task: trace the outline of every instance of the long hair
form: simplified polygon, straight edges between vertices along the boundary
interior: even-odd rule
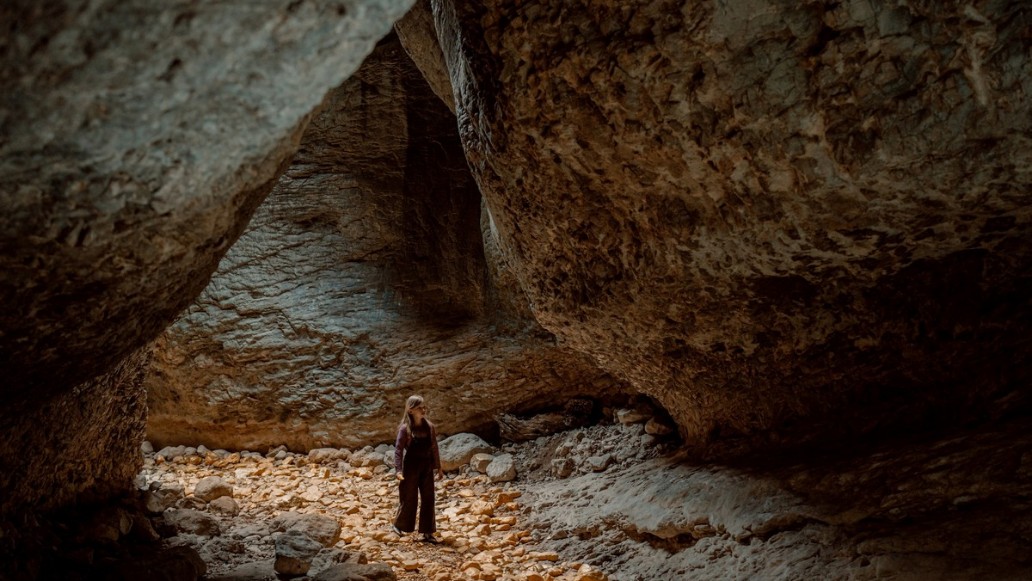
[[[409,434],[412,434],[413,425],[410,410],[423,404],[424,400],[422,396],[418,395],[412,395],[407,400],[400,424],[406,426]]]

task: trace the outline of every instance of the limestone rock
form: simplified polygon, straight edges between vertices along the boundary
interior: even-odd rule
[[[209,581],[281,581],[274,567],[275,559],[269,559],[269,560],[247,563],[236,567],[225,573],[208,577]]]
[[[179,483],[171,484],[152,483],[157,485],[144,493],[144,503],[146,510],[153,514],[160,514],[166,509],[176,504],[176,502],[184,497],[184,489]]]
[[[375,563],[371,564],[342,564],[333,566],[322,571],[312,577],[313,581],[395,581],[397,578],[390,566],[383,563]]]
[[[192,509],[178,509],[174,510],[170,510],[164,513],[165,521],[175,528],[178,533],[184,533],[210,537],[219,535],[221,531],[219,523],[217,519],[201,511]]]
[[[646,433],[650,435],[661,436],[668,435],[673,432],[673,428],[665,423],[653,417],[646,422],[645,429]]]
[[[478,436],[468,433],[460,433],[449,437],[439,442],[439,450],[442,469],[446,471],[453,471],[469,463],[474,456],[479,453],[490,453],[494,448]]]
[[[240,510],[239,504],[230,496],[221,496],[209,502],[208,507],[209,510],[215,513],[233,516],[232,515],[238,514]]]
[[[473,455],[469,462],[471,468],[482,474],[486,474],[488,467],[495,458],[492,454],[486,453],[478,453]]]
[[[1028,400],[1030,368],[1012,361],[1032,361],[1032,244],[1032,175],[1017,169],[1028,165],[1027,137],[1032,130],[1032,61],[1027,52],[1022,2],[1000,2],[976,11],[962,0],[901,6],[891,3],[695,3],[683,10],[663,1],[643,2],[631,14],[613,4],[433,0],[435,26],[450,74],[463,145],[489,209],[493,236],[543,327],[665,407],[692,446],[717,454],[892,428],[914,429],[913,419],[1002,413]]]
[[[345,449],[329,448],[317,448],[309,451],[308,456],[309,461],[316,464],[331,463],[341,460],[347,460],[351,457],[351,452]]]
[[[315,540],[326,547],[331,547],[340,539],[341,529],[341,524],[337,519],[331,516],[316,514],[305,514],[288,527],[286,531],[298,531]]]
[[[288,530],[280,535],[277,539],[275,545],[276,558],[274,568],[277,573],[288,576],[297,576],[306,574],[310,569],[313,559],[323,547],[321,543],[313,539],[300,530]]]
[[[512,455],[507,453],[496,456],[487,467],[486,473],[491,482],[508,482],[513,480],[518,476]]]
[[[80,503],[97,502],[129,491],[143,463],[138,447],[144,436],[146,427],[146,393],[142,385],[142,377],[149,358],[145,349],[127,358],[109,373],[49,397],[42,393],[29,390],[18,396],[5,395],[4,389],[19,387],[5,361],[4,388],[0,388],[0,432],[7,435],[0,447],[0,516],[31,508],[42,510],[53,509],[74,501]],[[0,278],[10,273],[2,272]]]
[[[429,0],[418,0],[404,17],[395,23],[395,30],[401,43],[435,94],[448,108],[454,114],[455,104],[448,70],[437,37]]]
[[[216,476],[210,476],[199,481],[195,487],[194,492],[194,496],[207,502],[226,496],[233,497],[233,486],[221,478]]]
[[[588,468],[595,472],[600,472],[605,470],[612,463],[612,456],[608,454],[597,456],[592,456],[587,459]]]
[[[485,250],[482,200],[462,151],[454,117],[432,92],[395,37],[383,40],[354,76],[330,94],[302,138],[301,149],[195,304],[155,344],[154,363],[146,381],[149,397],[148,437],[155,443],[180,443],[201,434],[218,446],[249,449],[284,443],[299,451],[330,446],[352,448],[393,440],[402,404],[417,384],[443,434],[490,428],[492,416],[516,406],[538,406],[562,393],[602,396],[618,386],[587,358],[556,344],[525,311],[526,298],[504,276],[500,254]]]

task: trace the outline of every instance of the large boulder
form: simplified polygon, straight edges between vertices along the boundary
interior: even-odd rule
[[[935,3],[805,2],[638,2],[633,9],[605,2],[462,2],[431,0],[436,29],[450,73],[463,146],[489,208],[492,235],[545,329],[664,405],[692,445],[724,440],[750,448],[997,414],[1028,403],[1032,342],[1032,179],[1028,136],[1032,130],[1032,61],[1027,50],[1028,12],[1020,0],[974,5],[957,0]]]
[[[0,19],[4,39],[0,57],[0,136],[0,337],[0,409],[4,410],[1,489],[4,505],[54,505],[90,489],[102,495],[126,488],[141,461],[138,451],[145,416],[143,394],[129,370],[142,364],[136,352],[153,339],[194,300],[292,156],[310,116],[328,90],[342,83],[410,5],[412,0],[353,0],[299,3],[171,3],[146,1],[60,0],[44,3],[15,0],[5,3]]]
[[[480,194],[463,157],[454,117],[430,89],[395,37],[385,38],[353,77],[329,95],[324,111],[311,122],[294,161],[194,306],[156,343],[153,366],[146,380],[150,407],[148,438],[157,443],[203,442],[212,447],[258,449],[284,443],[297,450],[331,446],[354,448],[392,439],[405,399],[414,392],[426,396],[442,434],[485,429],[499,411],[551,402],[568,394],[604,394],[617,384],[586,357],[559,345],[529,317],[525,297],[500,269],[500,256],[485,248]]]
[[[439,452],[442,469],[446,471],[455,470],[469,463],[476,454],[493,452],[493,447],[478,436],[470,433],[458,433],[439,442]]]

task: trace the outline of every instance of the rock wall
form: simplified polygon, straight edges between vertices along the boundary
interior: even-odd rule
[[[544,405],[577,394],[602,395],[618,384],[581,355],[561,347],[527,317],[526,297],[512,288],[493,248],[484,246],[480,195],[466,165],[453,115],[424,81],[395,36],[384,40],[353,77],[329,95],[324,111],[313,120],[292,163],[196,303],[158,342],[147,384],[150,408],[148,438],[157,444],[202,443],[212,448],[263,450],[283,443],[298,451],[327,445],[350,447],[391,440],[406,396],[418,392],[426,397],[442,434],[486,428],[498,412]]]
[[[462,141],[496,227],[497,242],[544,328],[612,373],[659,400],[676,418],[689,443],[737,442],[749,448],[860,434],[884,428],[959,421],[1027,406],[1032,320],[1030,157],[1032,62],[1027,48],[1031,15],[1021,2],[790,2],[759,0],[729,3],[702,1],[462,3],[432,0],[435,24],[451,77]]]
[[[126,358],[111,371],[48,400],[27,396],[7,400],[0,410],[0,421],[5,433],[4,444],[0,448],[0,491],[0,517],[32,509],[45,510],[69,504],[90,502],[127,490],[142,466],[142,459],[139,448],[145,434],[147,411],[147,395],[141,383],[149,361],[149,345]]]
[[[309,117],[327,91],[347,77],[411,4],[406,0],[228,3],[69,0],[43,3],[14,0],[0,9],[0,137],[0,345],[0,407],[17,420],[3,424],[4,487],[5,505],[49,505],[70,500],[80,491],[105,489],[135,468],[144,414],[137,389],[125,370],[137,366],[132,354],[156,337],[202,291],[222,254],[233,243],[294,152]],[[105,445],[87,445],[92,433]]]

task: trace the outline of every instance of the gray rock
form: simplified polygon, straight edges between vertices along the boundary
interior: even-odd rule
[[[461,433],[446,438],[439,443],[439,448],[442,467],[444,471],[453,471],[469,463],[473,456],[479,453],[489,453],[493,451],[493,447],[476,435],[468,433]]]
[[[184,489],[182,485],[177,483],[171,484],[165,484],[155,481],[150,484],[151,490],[145,491],[143,497],[145,509],[152,514],[158,514],[175,505],[178,500],[184,498]]]
[[[304,514],[287,528],[287,532],[294,531],[298,531],[319,542],[326,547],[331,547],[339,540],[342,528],[338,520],[330,516],[319,514]]]
[[[484,453],[476,453],[470,460],[469,464],[471,468],[482,474],[486,473],[488,466],[495,458],[492,454]]]
[[[645,430],[647,434],[658,436],[670,435],[674,430],[670,425],[660,421],[653,417],[645,424]]]
[[[639,409],[640,408],[630,409],[618,409],[616,413],[616,418],[618,422],[624,425],[628,425],[645,422],[650,419],[652,416],[651,410]]]
[[[558,478],[566,478],[573,474],[576,468],[576,464],[574,460],[570,458],[557,458],[552,460],[550,466],[552,475]]]
[[[230,496],[221,496],[208,503],[208,509],[215,513],[232,516],[238,514],[240,510],[238,503]]]
[[[345,449],[329,448],[317,448],[309,451],[308,456],[309,462],[316,464],[333,463],[339,460],[347,460],[351,457],[351,452]]]
[[[192,509],[177,509],[164,512],[164,520],[175,529],[179,534],[183,533],[211,537],[220,535],[220,528],[219,521],[210,515],[201,511]]]
[[[609,454],[602,455],[589,457],[587,460],[588,467],[595,472],[600,472],[605,470],[611,464],[613,457]]]
[[[220,477],[216,476],[210,476],[202,479],[198,482],[194,490],[194,496],[208,502],[223,496],[233,497],[233,486]]]
[[[186,446],[179,445],[181,446],[166,446],[156,453],[156,456],[163,458],[166,460],[172,460],[176,458],[184,456],[186,453]]]
[[[305,575],[309,570],[313,560],[323,547],[321,543],[313,539],[300,530],[288,530],[280,535],[275,541],[275,551],[276,557],[274,569],[278,574],[293,576]]]
[[[495,457],[486,468],[486,473],[492,482],[506,482],[514,480],[517,475],[513,455],[507,454],[501,454]]]
[[[320,572],[313,577],[313,581],[396,581],[397,578],[391,567],[383,563],[375,563],[371,564],[342,564],[332,566]]]
[[[275,559],[269,559],[267,560],[259,561],[248,563],[238,566],[223,574],[207,577],[208,581],[281,581],[275,569]]]

